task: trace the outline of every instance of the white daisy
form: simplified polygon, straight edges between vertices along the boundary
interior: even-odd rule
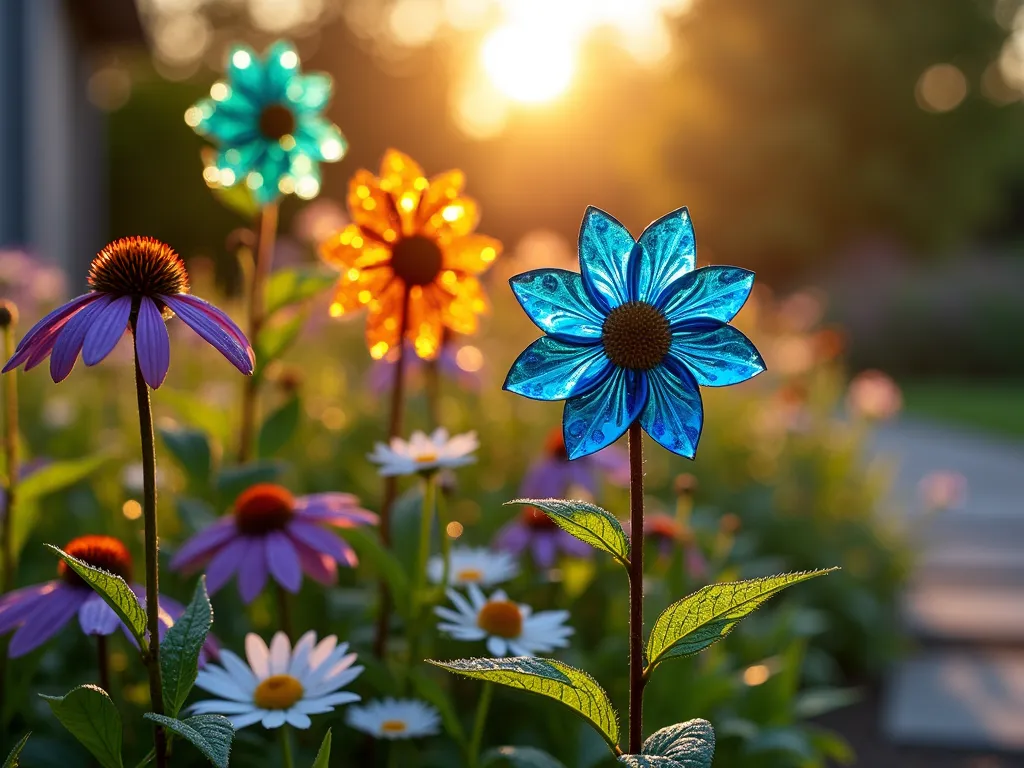
[[[293,649],[286,635],[278,631],[268,647],[259,635],[251,633],[246,636],[245,646],[248,665],[232,652],[225,650],[220,651],[221,666],[207,664],[198,674],[196,685],[222,699],[203,700],[190,707],[193,714],[215,713],[228,716],[236,730],[259,722],[267,729],[277,728],[286,723],[300,729],[310,728],[310,715],[332,712],[335,707],[357,701],[360,696],[339,689],[353,681],[363,671],[363,667],[352,667],[356,654],[347,654],[348,643],[339,643],[333,634],[316,643],[316,632],[309,631],[300,638]]]
[[[453,548],[450,554],[450,566],[448,586],[464,586],[471,584],[487,587],[493,586],[510,580],[518,574],[519,567],[515,557],[508,552],[462,546]],[[443,580],[444,562],[443,556],[433,556],[428,563],[428,575],[432,583],[438,584]]]
[[[368,458],[373,462],[380,465],[379,474],[385,476],[401,475],[432,472],[439,469],[459,467],[475,462],[476,458],[472,454],[478,449],[479,443],[475,431],[451,437],[445,428],[438,428],[429,436],[421,431],[414,431],[408,441],[397,437],[392,438],[389,445],[378,442]]]
[[[432,706],[424,702],[412,699],[400,700],[388,698],[383,700],[369,702],[364,706],[348,708],[346,715],[346,723],[351,727],[369,734],[376,738],[393,740],[419,738],[436,734],[439,730],[440,718],[438,711]]]
[[[512,603],[503,590],[497,590],[487,599],[476,584],[468,584],[468,599],[453,589],[446,591],[456,610],[443,607],[435,607],[435,612],[442,620],[437,627],[457,640],[474,641],[486,639],[488,652],[494,657],[513,656],[534,656],[540,653],[549,653],[559,647],[565,647],[574,630],[565,624],[569,616],[568,611],[544,611],[534,614],[528,605]]]

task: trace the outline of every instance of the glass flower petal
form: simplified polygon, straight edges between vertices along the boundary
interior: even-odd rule
[[[360,169],[354,174],[349,183],[348,201],[348,210],[352,221],[373,233],[383,242],[394,243],[402,233],[402,224],[392,196],[382,188],[378,180],[368,171]]]
[[[261,104],[263,93],[263,66],[257,54],[249,46],[237,45],[230,48],[226,73],[229,79],[231,90],[239,92],[255,104]]]
[[[433,359],[437,356],[442,342],[443,328],[441,315],[433,309],[432,302],[423,300],[425,291],[440,292],[435,286],[414,286],[410,291],[408,331],[408,337],[412,342],[418,357],[425,359]]]
[[[585,288],[595,306],[605,313],[629,300],[627,290],[627,268],[630,255],[635,245],[635,241],[623,225],[604,211],[592,206],[586,210],[581,228],[578,245],[580,265]]]
[[[401,314],[403,310],[403,290],[399,281],[392,281],[382,292],[371,298],[369,305],[369,315],[366,328],[366,340],[371,356],[375,359],[382,359],[391,348],[397,345],[399,340]]]
[[[501,253],[503,245],[495,238],[478,234],[470,234],[455,239],[443,246],[443,269],[476,276],[488,269]]]
[[[729,266],[709,266],[695,270],[678,279],[663,292],[660,306],[674,327],[685,322],[703,319],[728,322],[738,313],[749,296],[754,280],[754,273],[745,269]]]
[[[591,454],[608,446],[624,434],[632,422],[639,417],[648,399],[647,373],[612,366],[612,372],[600,385],[582,395],[569,397],[566,402],[563,414],[563,435],[569,458],[574,459]]]
[[[465,175],[461,170],[453,169],[433,176],[429,180],[429,187],[423,191],[418,212],[420,223],[426,222],[451,202],[460,197],[465,185]]]
[[[299,59],[296,49],[289,41],[277,41],[271,45],[265,56],[264,75],[264,98],[271,103],[283,101],[286,97],[288,86],[296,74],[299,64]]]
[[[646,228],[639,238],[640,247],[630,260],[630,299],[658,304],[660,295],[670,284],[695,268],[696,249],[693,229],[688,210],[684,207],[661,217]]]
[[[648,372],[649,398],[641,416],[641,425],[650,436],[669,451],[692,459],[695,455],[703,423],[703,406],[697,382],[682,362],[669,356],[660,367]]]
[[[325,109],[330,100],[333,86],[332,78],[328,75],[323,73],[311,73],[295,77],[288,87],[287,93],[289,100],[300,114],[308,112],[318,113]]]
[[[577,273],[559,269],[547,268],[535,270],[515,276],[510,281],[513,292],[526,313],[539,328],[549,334],[564,341],[594,342],[600,339],[603,321],[603,317],[594,309],[584,289],[582,277]]]
[[[749,339],[733,326],[722,324],[712,325],[699,324],[690,326],[684,326],[674,331],[670,354],[686,365],[701,386],[725,386],[739,383],[753,377],[765,370],[765,364],[760,354]]]
[[[507,390],[536,400],[561,400],[589,391],[602,382],[615,369],[608,360],[601,345],[582,346],[563,342],[545,335],[534,342],[522,352],[509,371],[503,386]]]

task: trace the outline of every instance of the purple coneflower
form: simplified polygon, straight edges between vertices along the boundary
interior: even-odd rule
[[[257,484],[244,491],[235,502],[233,512],[194,536],[183,545],[171,562],[171,569],[189,571],[206,566],[207,588],[211,594],[218,590],[237,572],[240,595],[245,603],[251,603],[262,591],[269,575],[285,590],[294,593],[300,589],[303,573],[322,584],[332,584],[336,578],[338,564],[353,568],[357,563],[356,554],[349,545],[325,526],[342,528],[376,524],[378,519],[375,514],[360,508],[356,496],[343,493],[325,493],[296,498],[285,488],[274,484]]]
[[[253,373],[254,353],[245,336],[228,316],[212,305],[188,293],[189,283],[184,262],[170,246],[150,237],[129,237],[117,240],[105,247],[93,260],[88,277],[90,292],[73,299],[44,317],[25,336],[4,368],[6,372],[23,364],[28,371],[50,356],[50,373],[54,382],[61,382],[71,373],[80,352],[86,365],[96,365],[109,354],[127,330],[135,334],[140,367],[145,380],[154,390],[162,384],[170,364],[170,344],[164,320],[176,315],[246,375]]]
[[[629,477],[628,456],[614,445],[574,461],[569,461],[561,428],[551,430],[546,442],[544,455],[529,468],[520,487],[520,498],[563,498],[572,488],[578,488],[592,495],[596,494],[600,476],[617,485],[628,485]],[[568,556],[589,557],[592,552],[591,547],[562,530],[541,511],[531,506],[526,506],[519,517],[501,529],[495,540],[495,546],[516,555],[529,549],[537,566],[547,568],[552,566],[560,552]]]
[[[0,598],[0,635],[16,629],[10,642],[8,652],[11,658],[22,656],[36,649],[56,634],[77,614],[81,629],[85,635],[111,635],[120,626],[127,636],[135,642],[130,632],[100,596],[62,561],[58,565],[58,579],[14,590]],[[104,569],[121,577],[129,584],[143,605],[145,601],[145,588],[132,582],[132,558],[126,546],[118,539],[103,535],[87,535],[72,540],[63,548],[66,553],[92,566]],[[167,597],[160,597],[161,636],[185,610],[181,604]],[[216,646],[210,637],[204,655],[216,653]]]

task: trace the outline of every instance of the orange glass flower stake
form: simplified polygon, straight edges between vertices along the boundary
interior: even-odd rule
[[[417,356],[429,361],[438,357],[446,330],[469,335],[477,330],[479,315],[489,307],[479,277],[501,253],[500,241],[474,232],[481,213],[476,201],[462,194],[466,176],[459,170],[450,170],[428,179],[416,161],[392,148],[383,157],[379,177],[366,170],[358,170],[350,182],[347,205],[353,223],[321,245],[321,258],[340,272],[330,311],[336,317],[367,308],[366,342],[372,358],[380,360],[394,348],[397,355],[390,401],[388,439],[401,435],[403,414],[405,339]],[[386,478],[380,523],[381,541],[390,546],[390,512],[397,490],[395,477]],[[375,647],[376,654],[382,657],[387,638],[387,600],[384,589]]]

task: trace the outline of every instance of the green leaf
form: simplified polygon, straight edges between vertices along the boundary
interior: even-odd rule
[[[285,307],[300,303],[315,296],[333,285],[337,276],[327,271],[313,268],[278,269],[271,277],[267,285],[266,302],[266,315],[270,316]]]
[[[142,648],[146,648],[146,613],[135,594],[121,577],[90,565],[68,554],[55,545],[45,544],[55,553],[79,576],[95,591],[99,594],[121,620],[131,631]]]
[[[205,576],[201,576],[196,586],[193,598],[180,618],[171,626],[161,644],[160,662],[163,686],[162,694],[165,710],[171,717],[176,717],[193,686],[197,676],[199,656],[213,621],[212,607],[205,587]]]
[[[332,742],[332,732],[329,727],[319,749],[313,764],[311,768],[329,768],[329,764]]]
[[[702,719],[696,719],[661,729],[648,738],[643,746],[641,755],[624,755],[618,759],[632,768],[711,768],[715,750],[715,732],[710,723]]]
[[[632,768],[680,768],[680,764],[676,761],[668,757],[653,755],[642,755],[623,755],[619,756],[618,761]]]
[[[542,695],[562,702],[592,724],[613,750],[617,749],[619,730],[617,715],[605,691],[587,674],[559,661],[529,657],[464,659],[445,662],[429,660],[429,663],[455,673]]]
[[[31,731],[23,736],[15,745],[4,761],[2,768],[19,768],[20,764],[19,756],[31,736]]]
[[[165,386],[161,388],[159,398],[161,403],[171,406],[179,420],[205,432],[221,442],[226,442],[231,438],[236,425],[230,420],[230,409],[210,403],[190,391],[173,390]]]
[[[511,766],[511,768],[565,768],[562,763],[545,751],[533,747],[517,746],[503,746],[488,750],[481,757],[482,768],[487,768],[491,766]]]
[[[541,510],[555,523],[566,532],[597,549],[608,553],[624,565],[628,565],[629,542],[620,522],[614,515],[596,505],[583,501],[573,501],[558,499],[516,499],[506,504],[531,505]]]
[[[42,695],[61,724],[106,768],[122,768],[121,748],[122,742],[122,725],[119,713],[107,693],[95,685],[84,685],[72,690],[63,697],[54,697]]]
[[[19,500],[35,499],[62,490],[82,481],[111,459],[109,455],[102,454],[81,459],[53,462],[26,477],[18,486],[18,494]]]
[[[301,412],[300,401],[297,396],[291,396],[285,404],[270,414],[262,424],[258,437],[258,456],[262,459],[270,458],[286,445],[294,435],[299,425]]]
[[[394,554],[383,546],[375,529],[367,527],[352,527],[335,529],[352,547],[361,562],[368,563],[386,582],[400,615],[406,615],[409,605],[409,582],[404,569]]]
[[[223,469],[216,475],[215,488],[223,506],[231,505],[241,493],[254,484],[274,481],[280,476],[284,468],[281,463],[262,461]]]
[[[216,199],[223,205],[247,220],[254,220],[259,212],[260,207],[248,185],[240,182],[228,187],[219,186],[211,187],[211,191]]]
[[[180,720],[150,712],[144,714],[145,718],[162,726],[167,730],[189,741],[217,768],[228,768],[231,747],[234,736],[234,729],[229,719],[221,715],[210,714],[196,715],[185,720]]]
[[[208,482],[212,467],[212,453],[207,434],[199,430],[183,428],[160,428],[158,431],[165,446],[186,473],[190,481],[202,485]]]
[[[657,618],[647,644],[648,672],[665,659],[695,654],[728,635],[738,622],[751,613],[768,599],[791,585],[827,574],[838,568],[778,575],[745,581],[709,585],[671,605]]]
[[[264,327],[260,332],[254,344],[257,364],[257,372],[266,370],[269,363],[278,358],[292,345],[300,333],[306,318],[304,314],[300,313],[280,323]]]

